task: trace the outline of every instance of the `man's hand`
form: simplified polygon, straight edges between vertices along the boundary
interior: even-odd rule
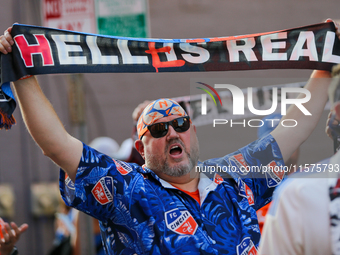
[[[9,27],[8,29],[4,31],[4,35],[1,35],[0,38],[0,52],[4,54],[6,54],[12,51],[12,47],[11,47],[14,43],[14,41],[11,35],[11,33],[12,27]]]
[[[4,222],[2,225],[1,230],[3,238],[0,239],[0,254],[3,255],[10,255],[16,243],[19,239],[21,234],[27,230],[28,228],[28,224],[24,223],[19,227],[13,222],[10,224]]]

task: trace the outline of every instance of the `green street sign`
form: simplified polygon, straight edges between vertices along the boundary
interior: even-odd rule
[[[148,20],[148,5],[147,0],[95,0],[97,27],[98,34],[102,34],[115,36],[134,37],[138,37],[142,38],[149,37]]]

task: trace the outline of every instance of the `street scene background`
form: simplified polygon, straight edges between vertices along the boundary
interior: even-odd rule
[[[151,100],[163,97],[178,97],[190,95],[190,79],[220,79],[228,83],[228,79],[254,78],[254,83],[246,84],[243,88],[250,87],[267,86],[272,84],[257,84],[262,78],[271,79],[272,83],[282,83],[282,81],[299,82],[308,80],[311,70],[256,70],[248,71],[185,73],[87,74],[81,75],[85,105],[79,115],[84,114],[84,121],[75,120],[70,117],[70,84],[73,76],[64,74],[52,75],[40,75],[38,79],[45,93],[51,102],[68,132],[88,143],[97,137],[105,136],[113,138],[119,144],[132,136],[133,124],[131,115],[136,106],[145,100]],[[230,36],[275,31],[323,22],[327,18],[339,19],[339,2],[335,0],[326,0],[322,1],[312,0],[293,1],[245,0],[233,1],[211,0],[174,0],[170,1],[148,0],[148,16],[149,36],[153,38],[188,38]],[[52,199],[48,198],[44,200],[43,195],[48,193],[44,187],[51,191],[58,180],[58,167],[45,157],[29,135],[23,123],[19,108],[14,113],[17,123],[10,131],[0,130],[0,209],[9,205],[13,208],[8,215],[0,215],[8,220],[13,220],[19,224],[26,222],[30,225],[27,233],[23,234],[17,246],[22,254],[47,254],[51,247],[54,237],[54,213],[35,211],[40,206],[53,207]],[[225,124],[214,128],[209,124],[197,128],[201,152],[201,159],[223,156],[249,143],[257,138],[255,128],[231,128]],[[32,25],[42,26],[42,9],[40,0],[1,0],[0,17],[0,29],[1,33],[15,22]],[[325,111],[315,131],[301,148],[300,164],[312,164],[331,156],[333,152],[332,141],[326,136],[324,131],[328,112]],[[37,188],[41,192],[33,193]]]

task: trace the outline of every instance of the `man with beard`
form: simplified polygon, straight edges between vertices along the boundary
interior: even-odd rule
[[[284,175],[280,172],[255,173],[244,171],[252,167],[260,171],[261,166],[281,168],[290,156],[308,137],[315,127],[322,113],[327,100],[327,90],[329,83],[330,73],[326,71],[314,71],[305,88],[311,92],[311,99],[303,105],[312,115],[305,115],[295,104],[289,109],[285,118],[297,120],[298,124],[296,128],[288,128],[281,125],[270,134],[226,156],[201,162],[198,161],[199,149],[195,126],[193,126],[188,115],[178,103],[170,99],[161,99],[151,102],[144,110],[139,119],[137,129],[139,138],[135,143],[135,147],[145,160],[145,165],[129,164],[109,157],[91,148],[69,134],[64,128],[53,108],[41,90],[35,77],[30,77],[14,82],[14,86],[24,121],[30,133],[45,154],[61,167],[60,176],[61,193],[66,204],[76,208],[100,220],[103,243],[107,254],[255,254],[259,243],[260,233],[257,220],[256,211],[271,200],[273,190],[281,181]],[[11,51],[12,40],[10,27],[0,39],[0,52],[6,54]]]

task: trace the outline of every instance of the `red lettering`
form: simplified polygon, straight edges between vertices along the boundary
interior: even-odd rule
[[[152,58],[152,63],[153,67],[157,70],[155,71],[158,72],[158,68],[177,67],[179,67],[185,65],[185,61],[183,60],[174,60],[165,62],[161,62],[158,53],[160,53],[165,52],[170,53],[171,47],[169,46],[164,47],[156,49],[155,46],[155,42],[150,42],[148,43],[149,49],[144,52],[151,54]]]
[[[60,18],[61,16],[62,8],[61,3],[62,5],[61,0],[45,0],[45,9],[46,19],[56,18]]]
[[[17,45],[20,52],[22,58],[27,68],[28,67],[33,67],[33,60],[32,55],[35,54],[40,54],[42,57],[44,67],[45,66],[50,65],[54,65],[54,63],[51,49],[50,45],[48,41],[44,35],[34,35],[38,43],[37,44],[29,45],[26,39],[23,35],[19,35],[14,37],[14,39]]]

